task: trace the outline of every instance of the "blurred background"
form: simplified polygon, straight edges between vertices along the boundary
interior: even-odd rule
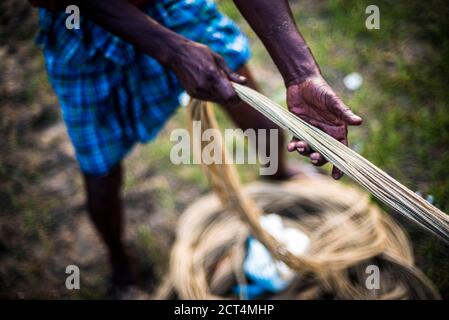
[[[444,0],[413,1],[359,0],[290,0],[299,27],[321,67],[322,73],[349,106],[364,118],[364,125],[350,131],[351,147],[413,190],[417,191],[445,212],[449,212],[449,39],[446,34],[449,29],[449,7]],[[81,179],[70,142],[60,118],[57,100],[48,83],[40,50],[34,43],[37,26],[37,10],[32,8],[26,0],[1,0],[0,5],[0,298],[46,298],[89,299],[108,298],[107,283],[109,274],[106,254],[85,213]],[[131,251],[139,258],[138,264],[142,275],[149,271],[149,266],[153,261],[160,280],[164,275],[178,217],[192,200],[208,192],[209,187],[199,165],[177,166],[170,163],[169,155],[172,144],[168,135],[175,127],[187,128],[185,110],[181,108],[156,141],[148,145],[137,146],[126,162],[125,200],[127,225],[126,236]],[[442,242],[401,220],[412,238],[418,265],[437,286],[445,298],[449,298],[449,250]],[[231,1],[222,0],[217,2],[224,12],[239,23],[252,41],[253,56],[250,65],[264,94],[285,105],[285,91],[282,80],[261,44],[241,17]],[[65,267],[72,263],[81,268],[81,290],[70,291],[65,288]],[[380,30],[367,30],[365,26],[365,7],[375,3],[380,9]],[[356,90],[348,90],[343,79],[354,71],[363,77],[363,84]],[[258,179],[256,166],[239,165],[238,169],[243,182]],[[217,112],[221,127],[232,126],[223,113]],[[343,183],[352,183],[346,177]]]

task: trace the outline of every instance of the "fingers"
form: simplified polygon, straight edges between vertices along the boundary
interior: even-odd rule
[[[328,99],[326,99],[327,105],[333,109],[334,109],[334,113],[343,121],[348,125],[360,125],[363,121],[361,117],[353,113],[351,109],[342,102],[335,94],[336,93],[330,93]]]
[[[212,84],[212,91],[213,96],[210,100],[224,105],[231,106],[238,104],[241,101],[234,89],[230,80],[235,82],[242,83],[246,82],[246,78],[235,73],[228,67],[224,59],[219,55],[215,53],[212,53],[215,62],[217,67],[215,71],[210,76]]]
[[[322,79],[316,79],[306,83],[303,89],[304,95],[307,101],[313,104],[317,105],[317,104],[326,109],[336,116],[348,125],[360,125],[362,122],[362,118],[359,116],[353,113],[349,107],[345,105],[342,101],[327,83]]]
[[[247,79],[245,77],[234,72],[229,68],[224,59],[224,58],[219,55],[214,53],[214,57],[217,64],[223,71],[230,80],[238,83],[242,84],[246,83]]]
[[[222,104],[230,106],[238,104],[240,101],[240,99],[234,89],[231,83],[226,77],[222,76],[218,76],[215,80],[214,85],[215,90],[216,88],[216,94],[218,102]]]
[[[332,173],[332,177],[336,180],[338,180],[345,174],[335,166],[333,166]],[[348,143],[347,136],[343,137],[344,138],[339,139],[340,142],[345,145],[348,146]]]
[[[332,173],[332,177],[336,180],[338,180],[344,175],[342,171],[341,171],[335,166],[333,166]]]
[[[328,162],[321,154],[317,152],[313,152],[310,148],[306,142],[298,140],[297,138],[293,138],[287,146],[288,151],[291,152],[298,151],[301,155],[305,155],[306,157],[308,154],[311,161],[315,166],[321,166]],[[338,180],[344,175],[342,171],[337,168],[338,167],[333,166],[332,173],[332,177],[337,180]],[[341,142],[347,144],[347,141]]]
[[[296,138],[292,138],[292,139],[287,146],[287,150],[290,152],[296,151],[302,155],[307,156],[310,154],[311,150],[307,143],[305,141],[301,141]]]
[[[296,142],[299,141],[295,138],[291,138],[293,139],[288,143],[287,148],[288,152],[292,152],[296,150]]]
[[[210,66],[210,67],[204,79],[206,80],[199,84],[194,93],[196,98],[200,98],[204,100],[215,102],[224,105],[229,106],[233,106],[239,103],[240,99],[234,89],[230,80],[223,69],[217,64],[214,66]],[[234,74],[233,77],[239,77],[238,75]]]
[[[321,154],[317,152],[312,152],[309,157],[313,165],[318,166],[322,166],[327,162]]]
[[[296,138],[293,138],[289,143],[287,146],[287,150],[290,152],[296,151],[300,154],[304,156],[308,156],[314,166],[321,166],[328,162],[327,161],[320,153],[316,152],[313,151],[305,141],[301,141]]]
[[[342,112],[341,120],[345,121],[346,124],[356,126],[362,124],[363,121],[361,117],[353,113],[345,104],[343,108],[347,108]]]

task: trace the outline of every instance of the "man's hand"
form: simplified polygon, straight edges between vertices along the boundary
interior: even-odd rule
[[[347,132],[347,125],[361,125],[362,119],[356,115],[344,104],[327,83],[320,75],[315,75],[298,84],[292,84],[287,87],[287,103],[290,111],[304,120],[327,133],[343,144],[348,145]],[[327,162],[322,155],[311,149],[305,141],[300,141],[295,138],[288,144],[288,151],[292,152],[296,150],[302,155],[309,157],[314,165],[321,166]],[[339,169],[334,166],[332,175],[335,179],[339,179],[343,174]]]
[[[287,88],[287,100],[290,111],[315,126],[329,134],[339,141],[347,145],[347,125],[361,125],[362,119],[351,112],[336,95],[320,74],[319,67],[305,41],[298,29],[289,6],[288,0],[255,0],[251,1],[241,0],[233,0],[245,18],[264,44],[282,75]],[[288,151],[298,150],[302,154],[308,156],[315,165],[323,165],[326,161],[319,153],[315,152],[303,141],[292,140],[289,144]],[[335,179],[339,179],[343,174],[334,166],[332,174]]]
[[[180,45],[171,59],[169,65],[189,95],[192,97],[204,100],[216,102],[225,105],[232,105],[240,101],[230,81],[241,83],[245,82],[245,78],[231,71],[222,57],[212,51],[206,46],[192,41],[188,41]]]

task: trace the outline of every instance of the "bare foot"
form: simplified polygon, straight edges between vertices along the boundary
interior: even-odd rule
[[[131,265],[132,265],[131,260],[127,252],[123,252],[117,257],[111,258],[112,274],[112,282],[113,286],[121,287],[125,287],[136,284],[136,274]]]

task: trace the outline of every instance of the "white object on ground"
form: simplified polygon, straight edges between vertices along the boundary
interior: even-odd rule
[[[354,72],[345,76],[343,80],[344,84],[346,88],[352,91],[354,91],[358,89],[362,86],[363,82],[363,79],[362,75],[356,72]]]
[[[267,290],[278,292],[284,289],[291,281],[295,273],[286,265],[280,261],[274,260],[269,252],[257,239],[250,237],[248,243],[247,255],[244,261],[243,269],[248,278],[255,282],[259,286]],[[262,227],[282,244],[293,254],[299,256],[306,254],[310,246],[310,239],[306,234],[297,229],[285,227],[280,216],[273,214],[261,216],[260,220]]]
[[[189,103],[191,98],[187,93],[188,92],[183,91],[178,98],[179,102],[182,107],[186,107]]]

